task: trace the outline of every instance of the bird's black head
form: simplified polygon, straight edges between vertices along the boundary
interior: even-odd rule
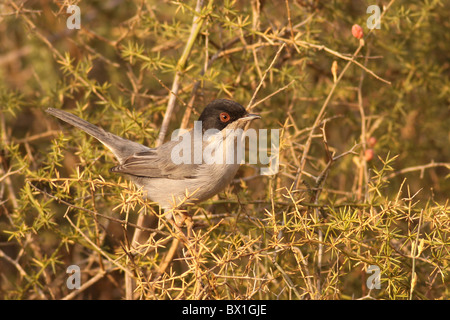
[[[248,121],[260,118],[260,116],[248,113],[243,106],[236,102],[230,100],[224,99],[217,99],[208,104],[203,111],[198,120],[202,122],[202,128],[203,132],[209,129],[215,129],[222,130],[231,124],[236,124],[236,122],[243,124]]]

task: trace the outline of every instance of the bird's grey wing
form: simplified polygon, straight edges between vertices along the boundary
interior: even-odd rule
[[[166,150],[157,148],[159,149],[151,149],[147,151],[136,153],[125,160],[123,164],[111,168],[111,171],[134,176],[140,177],[173,179],[177,180],[186,179],[192,179],[196,177],[198,173],[199,165],[197,164],[183,164],[185,163],[175,164],[171,159],[171,153]]]

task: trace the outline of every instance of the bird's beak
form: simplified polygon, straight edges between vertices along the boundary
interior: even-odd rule
[[[246,114],[245,116],[241,118],[241,120],[246,121],[251,121],[257,119],[261,119],[261,116],[260,116],[256,114]]]

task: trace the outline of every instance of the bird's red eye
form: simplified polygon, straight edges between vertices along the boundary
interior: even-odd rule
[[[226,112],[222,112],[219,117],[221,121],[225,123],[229,121],[230,119],[230,115]]]

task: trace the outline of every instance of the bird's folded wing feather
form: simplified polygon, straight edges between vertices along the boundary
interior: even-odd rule
[[[111,171],[141,177],[174,179],[178,180],[183,179],[191,179],[196,177],[199,165],[197,164],[177,164],[173,163],[170,157],[170,153],[162,155],[159,149],[152,149],[151,150],[137,153],[127,158],[122,165],[111,168]]]

